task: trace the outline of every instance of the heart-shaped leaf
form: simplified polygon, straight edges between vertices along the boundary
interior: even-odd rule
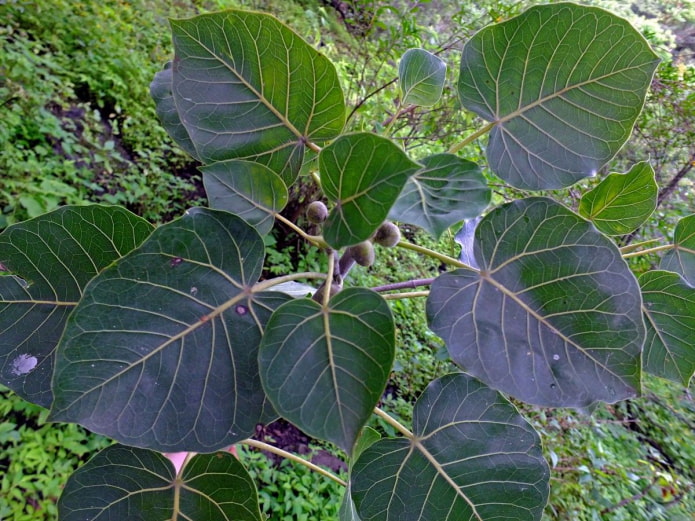
[[[647,336],[643,357],[645,370],[649,373],[676,381],[687,387],[695,372],[695,309],[695,289],[684,281],[677,273],[656,270],[644,273],[639,280],[642,289]]]
[[[302,164],[303,151],[306,141],[321,142],[334,138],[342,131],[346,114],[343,95],[334,66],[299,36],[272,16],[260,13],[229,10],[171,22],[175,52],[173,71],[173,96],[179,115],[201,160],[206,163],[229,159],[248,159],[263,163],[279,174],[288,186],[293,183]]]
[[[52,400],[51,379],[53,372],[55,348],[63,331],[68,316],[80,299],[84,288],[91,279],[111,263],[136,247],[153,231],[153,227],[142,219],[122,208],[92,205],[88,206],[66,206],[28,221],[8,227],[0,236],[0,265],[12,275],[0,276],[0,382],[24,398],[45,407],[49,407]]]
[[[486,153],[491,169],[508,183],[519,188],[535,190],[566,187],[585,177],[594,175],[624,144],[643,105],[646,91],[659,60],[642,36],[626,21],[602,9],[566,3],[532,7],[517,17],[483,29],[467,42],[463,50],[458,88],[462,105],[493,124]]]
[[[412,104],[422,106],[430,106],[436,104],[441,97],[446,76],[446,63],[435,55],[423,49],[415,48],[405,52],[399,63],[399,79],[402,96],[402,105]]]
[[[240,217],[256,229],[259,234],[265,235],[272,229],[275,214],[281,211],[287,203],[288,197],[287,187],[280,176],[262,164],[239,160],[229,160],[215,163],[199,168],[203,173],[203,180],[210,206],[217,209],[228,211]]]
[[[228,452],[194,456],[182,469],[180,477],[177,477],[173,464],[160,453],[148,450],[114,445],[103,450],[73,474],[69,478],[58,504],[60,521],[78,521],[104,519],[137,521],[174,520],[215,521],[221,520],[260,521],[264,519],[260,511],[255,485],[243,465]]]
[[[264,323],[274,307],[292,298],[277,292],[254,294],[249,290],[261,274],[264,247],[261,237],[240,218],[226,212],[195,208],[176,221],[161,226],[138,248],[96,278],[85,288],[84,297],[71,316],[58,349],[53,385],[55,398],[50,419],[75,422],[126,444],[166,451],[212,451],[231,444],[252,434],[262,412],[264,397],[258,374],[257,351]]]
[[[650,217],[657,205],[658,187],[655,180],[653,168],[647,162],[640,162],[633,166],[628,173],[624,174],[613,173],[608,176],[593,189],[583,195],[580,201],[579,210],[580,215],[592,221],[599,230],[609,235],[621,235],[630,233],[639,227]]]
[[[427,304],[427,313],[431,329],[445,340],[452,359],[470,373],[492,386],[527,402],[545,406],[584,407],[599,400],[612,402],[636,395],[640,386],[640,355],[645,336],[639,286],[614,243],[583,219],[558,203],[546,198],[529,198],[498,207],[482,219],[475,232],[474,254],[480,271],[461,269],[441,275],[433,282]]]
[[[394,359],[395,333],[393,318],[386,301],[378,294],[363,288],[348,288],[334,295],[326,308],[311,299],[297,299],[278,308],[266,326],[259,357],[261,379],[266,393],[278,413],[295,424],[308,434],[333,442],[350,454],[355,441],[383,392]]]
[[[321,174],[321,182],[325,195],[332,201],[336,203],[323,227],[324,238],[328,244],[337,249],[356,244],[369,238],[383,222],[403,188],[407,180],[419,167],[401,149],[388,139],[369,133],[357,133],[342,136],[323,149],[319,156],[319,166]]]
[[[695,214],[679,219],[674,232],[674,242],[673,249],[667,252],[663,257],[660,264],[660,269],[676,272],[683,276],[691,286],[695,286]]]
[[[389,218],[422,227],[437,238],[452,225],[465,219],[477,217],[490,204],[491,192],[479,168],[475,163],[459,158],[452,154],[437,154],[420,160],[423,166],[416,174],[410,177],[390,212]]]
[[[415,405],[413,420],[414,438],[383,439],[370,446],[355,463],[351,479],[352,495],[362,521],[438,521],[471,520],[482,521],[508,519],[526,521],[539,520],[549,494],[549,468],[542,455],[540,437],[505,398],[471,377],[463,374],[452,374],[436,380],[430,384]]]

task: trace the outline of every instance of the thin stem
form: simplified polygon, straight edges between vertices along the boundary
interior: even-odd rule
[[[435,279],[433,278],[428,278],[426,279],[416,279],[395,283],[388,284],[376,287],[370,288],[376,292],[383,292],[404,289],[414,289],[421,286],[430,286]]]
[[[674,245],[672,244],[666,244],[668,245],[663,245],[656,247],[643,250],[636,252],[628,253],[623,255],[623,258],[626,259],[659,252],[668,250],[673,249]]]
[[[430,291],[415,291],[413,292],[408,292],[396,293],[381,295],[386,300],[395,300],[407,298],[412,298],[425,297],[429,296]]]
[[[256,292],[263,291],[274,286],[287,282],[303,279],[325,279],[326,275],[319,272],[303,272],[272,278],[258,283],[253,286],[253,291]]]
[[[374,412],[376,415],[380,417],[406,437],[410,439],[414,439],[415,435],[409,430],[399,422],[384,411],[377,407],[375,407]]]
[[[626,254],[634,251],[649,244],[652,244],[661,240],[658,238],[656,238],[636,243],[629,244],[619,248],[621,253],[622,254]]]
[[[414,251],[439,260],[445,264],[454,266],[460,268],[465,268],[476,272],[480,271],[458,260],[430,249],[401,240],[397,245],[398,247]]]
[[[252,439],[246,439],[240,443],[275,454],[305,466],[313,471],[322,475],[345,487],[347,484],[344,480],[332,473],[296,455],[264,442]]]
[[[329,247],[322,237],[318,236],[314,236],[307,233],[303,230],[297,226],[291,221],[278,213],[273,214],[277,220],[283,223],[289,227],[293,230],[304,239],[314,245],[320,248],[324,248]]]
[[[307,148],[308,148],[317,153],[320,153],[322,149],[317,145],[314,143],[310,141],[307,141],[305,144]]]
[[[480,129],[469,136],[459,143],[453,146],[449,149],[449,153],[455,154],[466,146],[470,143],[474,141],[481,136],[489,132],[498,122],[494,121],[489,123]]]
[[[324,308],[328,308],[329,300],[331,296],[331,287],[333,280],[335,269],[335,256],[332,250],[328,256],[328,270],[326,278],[324,283],[325,287],[323,298],[321,303]]]

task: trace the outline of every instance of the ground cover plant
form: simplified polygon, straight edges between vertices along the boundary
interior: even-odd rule
[[[172,22],[176,58],[155,76],[150,88],[163,124],[182,148],[199,161],[211,208],[192,208],[178,219],[156,228],[122,208],[101,206],[65,207],[8,228],[0,237],[0,299],[2,382],[28,400],[51,409],[49,419],[77,423],[117,440],[73,475],[59,503],[61,520],[99,516],[213,519],[221,512],[245,519],[262,519],[254,486],[242,463],[220,449],[248,440],[258,425],[280,415],[313,436],[342,448],[350,470],[343,501],[340,519],[539,519],[548,498],[550,472],[537,433],[505,396],[536,406],[590,408],[639,395],[642,371],[688,385],[695,363],[688,339],[695,329],[693,216],[680,219],[669,244],[619,247],[614,238],[627,235],[651,217],[658,196],[652,168],[641,160],[624,173],[607,176],[583,194],[575,210],[533,192],[567,187],[596,174],[623,146],[642,107],[658,58],[629,23],[600,9],[561,3],[537,7],[476,33],[464,46],[455,87],[462,106],[487,122],[448,149],[415,160],[390,139],[371,132],[343,132],[347,108],[333,64],[275,18],[259,13],[228,11]],[[445,344],[448,355],[462,370],[436,379],[421,393],[409,428],[377,408],[394,362],[396,325],[388,300],[425,299],[429,327]],[[302,272],[262,280],[264,238],[278,220],[326,255],[327,272]],[[447,64],[421,48],[405,52],[399,64],[400,114],[437,103],[445,84]],[[351,286],[347,275],[355,264],[368,265],[388,247],[399,247],[436,260],[444,266],[443,274],[427,279],[386,281],[372,288]],[[491,192],[479,165],[455,155],[486,134],[486,168],[521,196],[489,209]],[[280,214],[298,177],[317,186],[318,201],[310,206],[311,234]],[[452,229],[461,252],[437,252],[404,238],[390,220],[422,228],[437,238]],[[660,268],[635,276],[624,259],[662,252]],[[374,414],[393,429],[383,440],[366,425]],[[189,452],[180,470],[161,453]]]

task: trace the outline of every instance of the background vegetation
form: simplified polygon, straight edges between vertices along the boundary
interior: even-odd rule
[[[439,1],[203,0],[8,0],[0,6],[0,228],[62,205],[96,201],[123,205],[154,222],[168,221],[204,198],[195,163],[175,147],[158,124],[148,89],[150,80],[172,52],[167,19],[237,5],[274,13],[332,59],[339,69],[351,112],[348,123],[351,130],[370,130],[392,125],[393,136],[419,157],[449,144],[449,126],[476,129],[479,123],[459,110],[451,89],[432,111],[407,112],[394,119],[399,93],[395,82],[398,59],[407,48],[418,46],[440,54],[448,62],[451,81],[457,76],[455,55],[467,37],[486,24],[512,16],[536,1],[484,0],[475,3]],[[695,507],[695,404],[690,391],[654,378],[647,381],[643,398],[599,408],[591,415],[571,410],[543,410],[524,406],[523,412],[544,435],[546,456],[555,469],[547,520],[691,520]],[[695,1],[656,0],[627,3],[616,0],[590,1],[631,19],[663,58],[633,139],[607,169],[621,172],[648,152],[661,187],[658,225],[622,239],[624,243],[657,237],[694,208],[695,128]],[[55,501],[68,474],[109,442],[74,425],[46,425],[45,412],[2,389],[0,400],[0,520],[56,520]],[[278,465],[295,467],[290,473],[262,455],[245,449],[240,457],[253,462],[252,473],[259,486],[264,511],[273,520],[331,520],[339,507],[340,490],[331,482],[287,461]],[[394,301],[393,314],[403,318],[396,364],[382,406],[407,424],[413,402],[429,380],[449,369],[439,340],[426,330],[422,302]],[[418,277],[432,276],[440,267],[403,251],[380,255],[371,269],[355,269],[351,276],[362,285],[386,283],[396,271]],[[279,226],[268,244],[276,271],[313,270],[323,258]],[[301,187],[284,213],[297,218],[313,194]],[[331,447],[307,442],[306,457],[331,454]],[[408,238],[427,247],[431,240],[416,230],[403,229]],[[445,251],[457,249],[452,236],[445,236],[437,247]],[[572,189],[560,193],[568,205],[577,205]],[[483,149],[473,147],[467,152],[472,160],[482,159]],[[510,195],[500,188],[494,195],[498,203]],[[266,429],[258,435],[273,440],[273,430]],[[388,432],[389,426],[376,422],[371,426]]]

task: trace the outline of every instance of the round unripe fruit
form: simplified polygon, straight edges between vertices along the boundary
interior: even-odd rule
[[[396,225],[390,221],[386,221],[378,228],[373,238],[373,242],[385,247],[393,247],[397,245],[400,240],[400,231]]]
[[[319,201],[314,201],[308,205],[306,212],[307,218],[311,223],[316,224],[321,224],[327,219],[328,215],[328,210],[326,206],[323,202]]]
[[[373,246],[370,241],[365,241],[349,247],[348,251],[357,264],[366,267],[371,266],[375,260],[375,254]]]

